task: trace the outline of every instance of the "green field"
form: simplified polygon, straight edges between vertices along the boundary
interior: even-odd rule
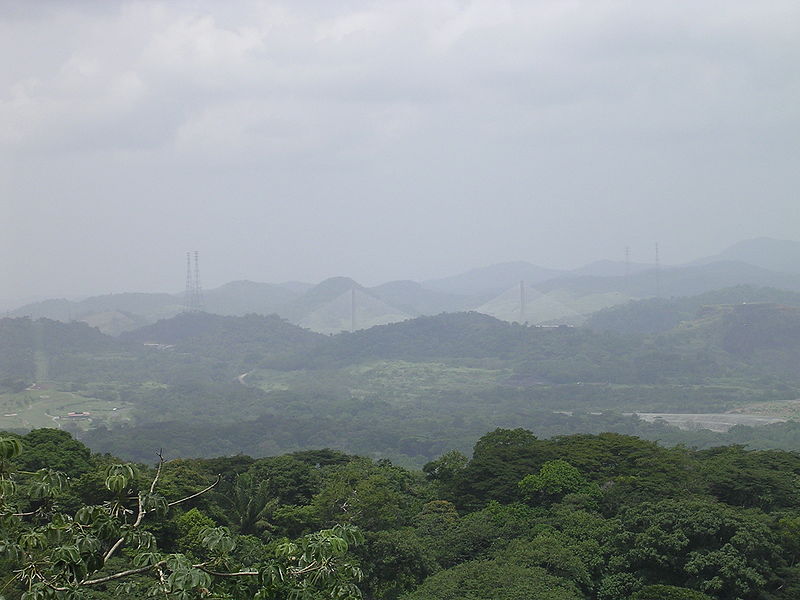
[[[345,370],[354,383],[350,393],[355,397],[378,396],[398,400],[414,401],[433,392],[453,391],[474,392],[490,388],[512,375],[511,370],[505,369],[495,370],[447,365],[442,363],[431,362],[378,361],[352,366]]]
[[[30,389],[17,393],[0,394],[0,430],[9,429],[28,429],[45,427],[79,429],[86,429],[103,424],[118,423],[131,420],[131,407],[123,403],[82,396],[72,392],[62,391],[43,384],[43,389]],[[71,412],[89,413],[87,417],[79,418],[70,418],[66,415]]]
[[[247,374],[245,384],[255,386],[269,392],[286,390],[347,391],[351,397],[358,398],[378,396],[385,400],[401,403],[413,402],[434,392],[456,391],[475,392],[492,388],[512,375],[511,369],[489,369],[449,365],[439,362],[410,362],[398,360],[383,360],[354,365],[341,370],[285,371],[259,369]]]

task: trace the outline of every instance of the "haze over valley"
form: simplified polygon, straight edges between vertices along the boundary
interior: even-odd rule
[[[453,446],[467,452],[476,435],[495,427],[519,424],[543,434],[613,430],[676,443],[708,445],[731,439],[761,447],[800,447],[794,422],[800,390],[796,367],[800,352],[800,274],[793,263],[780,262],[790,250],[800,257],[800,243],[761,239],[742,242],[716,256],[675,267],[599,262],[569,273],[518,262],[480,268],[439,280],[389,282],[369,289],[344,276],[314,284],[272,284],[241,281],[204,291],[192,283],[199,271],[190,254],[187,291],[183,294],[115,294],[76,301],[48,300],[20,307],[0,321],[4,382],[2,426],[13,431],[38,426],[65,427],[96,448],[142,460],[140,440],[169,437],[175,456],[245,453],[258,456],[320,445],[420,465]],[[193,444],[199,435],[206,440],[201,448]]]
[[[696,295],[722,288],[745,285],[800,291],[800,243],[762,238],[740,242],[715,256],[702,258],[685,265],[673,266],[601,260],[570,271],[553,269],[524,262],[504,263],[470,270],[453,276],[427,281],[393,281],[368,288],[347,277],[333,277],[317,284],[296,282],[277,284],[242,280],[200,292],[203,310],[221,315],[276,314],[307,329],[328,334],[365,328],[441,312],[475,311],[507,321],[539,325],[581,325],[596,311],[640,299]],[[25,316],[65,321],[80,320],[113,336],[185,311],[192,292],[191,288],[176,294],[133,292],[90,297],[79,300],[48,299],[6,310],[6,316]],[[189,261],[189,280],[194,276],[194,265]]]
[[[0,273],[0,600],[223,600],[797,600],[800,596],[800,23],[797,1],[429,0],[242,0],[234,3],[205,0],[0,0]]]

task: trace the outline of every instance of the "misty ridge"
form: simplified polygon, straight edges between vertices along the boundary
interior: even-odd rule
[[[178,0],[54,1],[1,0],[0,10],[0,231],[0,600],[191,600],[797,600],[800,596],[800,206],[800,2],[641,2],[449,0],[319,2]]]
[[[737,243],[719,254],[679,266],[601,261],[568,272],[522,262],[502,263],[435,280],[389,282],[369,288],[343,276],[313,284],[236,281],[207,291],[200,287],[201,256],[187,254],[187,288],[183,294],[123,293],[76,300],[46,300],[14,309],[0,319],[0,439],[7,449],[16,440],[27,452],[20,467],[67,470],[75,481],[79,505],[102,499],[110,461],[132,461],[129,468],[152,473],[153,448],[160,448],[154,477],[170,487],[215,476],[221,491],[175,515],[177,534],[158,532],[158,544],[184,544],[196,533],[184,524],[198,521],[247,538],[266,557],[276,540],[306,534],[336,520],[358,527],[370,550],[357,557],[369,574],[361,584],[370,600],[441,600],[458,596],[460,588],[483,586],[479,600],[494,600],[497,589],[532,589],[540,600],[608,600],[593,589],[618,589],[618,580],[642,592],[618,597],[633,600],[729,600],[729,593],[702,594],[691,568],[680,566],[670,576],[642,567],[634,577],[610,559],[595,563],[595,576],[574,554],[575,578],[543,558],[540,566],[511,569],[508,581],[483,585],[487,576],[543,552],[570,553],[574,543],[560,530],[579,518],[575,540],[585,540],[587,518],[597,530],[592,545],[607,537],[610,557],[628,557],[629,536],[640,528],[656,546],[683,526],[693,536],[693,552],[717,553],[717,545],[760,570],[748,580],[732,576],[725,585],[749,600],[772,600],[760,592],[768,575],[777,591],[795,575],[786,565],[798,499],[800,463],[800,243],[763,238]],[[772,553],[767,560],[752,559],[752,543],[735,549],[733,533],[756,530]],[[417,569],[414,578],[401,578],[381,565],[390,558],[399,570]],[[124,587],[120,598],[142,597]],[[445,534],[454,551],[435,540]],[[646,515],[646,527],[637,522],[637,510]],[[428,552],[423,566],[413,556]],[[627,528],[610,536],[605,528]]]
[[[719,289],[742,285],[800,291],[800,242],[761,238],[740,242],[711,257],[705,257],[680,266],[600,260],[574,270],[559,270],[522,262],[503,263],[476,269],[448,277],[423,281],[393,281],[368,288],[347,277],[334,277],[317,284],[294,282],[278,284],[237,281],[202,291],[201,306],[187,306],[191,290],[176,294],[134,292],[95,296],[80,300],[48,299],[8,309],[5,316],[82,321],[114,336],[191,309],[222,315],[275,314],[309,330],[327,334],[356,330],[442,312],[476,311],[505,321],[541,325],[583,325],[595,312],[641,299],[693,296]]]
[[[523,426],[543,436],[583,432],[618,431],[661,441],[705,446],[736,441],[757,447],[800,448],[795,401],[800,395],[800,274],[791,255],[800,256],[800,243],[763,238],[738,243],[720,254],[678,267],[600,261],[574,271],[558,271],[521,262],[500,264],[437,280],[392,282],[368,288],[342,276],[316,284],[233,282],[212,290],[201,290],[199,255],[188,254],[186,294],[115,294],[76,301],[52,300],[21,307],[0,320],[0,382],[6,411],[0,422],[13,431],[50,424],[72,432],[92,447],[144,461],[138,441],[168,436],[175,456],[245,453],[258,456],[327,445],[350,452],[380,456],[417,466],[454,447],[466,453],[477,436],[494,427]]]

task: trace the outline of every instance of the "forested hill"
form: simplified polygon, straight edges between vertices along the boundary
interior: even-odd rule
[[[499,320],[480,313],[445,313],[333,336],[318,335],[275,316],[228,317],[203,313],[185,313],[123,335],[117,340],[81,323],[66,324],[49,320],[7,319],[0,322],[0,356],[4,356],[0,374],[34,380],[37,368],[49,361],[54,368],[48,375],[64,379],[88,377],[106,379],[124,372],[128,381],[136,368],[146,380],[144,369],[153,368],[153,360],[120,362],[122,356],[139,357],[153,345],[164,351],[155,369],[166,373],[182,354],[196,357],[192,369],[201,380],[207,376],[200,372],[216,360],[214,370],[229,378],[258,367],[278,370],[339,369],[352,365],[383,360],[457,362],[469,366],[511,369],[518,377],[541,383],[705,383],[735,376],[781,375],[787,382],[799,380],[794,361],[800,356],[800,308],[762,303],[711,307],[656,338],[644,335],[626,335],[569,327],[528,327]],[[98,364],[91,355],[104,354],[104,362]]]
[[[289,357],[280,363],[287,368],[305,368],[338,366],[355,363],[367,359],[393,359],[422,360],[434,358],[483,357],[492,356],[507,359],[523,342],[527,335],[526,329],[480,313],[469,312],[465,313],[443,313],[437,316],[417,318],[350,333],[343,333],[329,338],[310,355],[302,354]]]
[[[791,417],[792,401],[800,396],[800,309],[771,304],[721,305],[659,336],[623,335],[574,327],[531,327],[506,322],[478,313],[441,314],[329,337],[312,333],[273,316],[224,317],[206,314],[185,314],[116,339],[83,325],[13,319],[0,323],[2,426],[17,431],[53,424],[75,431],[94,447],[135,456],[141,439],[173,438],[180,454],[246,452],[269,454],[304,448],[320,442],[348,451],[394,458],[408,464],[421,464],[446,447],[468,448],[480,433],[490,428],[523,425],[542,435],[611,429],[659,439],[704,444],[715,437],[700,433],[678,440],[667,427],[651,428],[622,413],[721,413],[761,405],[768,417]],[[740,438],[742,442],[762,447],[799,447],[795,429],[765,429]],[[88,413],[76,421],[70,413]]]
[[[798,365],[800,365],[800,307],[794,307],[763,303],[737,305],[721,309],[711,309],[697,321],[697,327],[685,333],[689,337],[696,343],[711,335],[719,335],[720,346],[727,352],[765,374],[769,374],[789,380],[798,378]],[[703,329],[708,330],[704,335]]]
[[[121,347],[118,341],[81,322],[66,323],[47,319],[32,320],[28,318],[2,318],[0,322],[0,377],[19,377],[32,380],[36,377],[37,361],[41,364],[44,356],[63,356],[74,353],[93,353],[102,352]]]
[[[2,318],[0,322],[0,344],[9,350],[16,348],[23,349],[27,347],[35,348],[39,345],[43,345],[55,352],[65,352],[69,351],[86,352],[101,351],[120,346],[118,342],[113,338],[82,322],[74,322],[68,323],[47,319],[32,320],[28,318]]]
[[[154,324],[120,335],[123,341],[174,346],[177,351],[224,358],[251,356],[254,363],[259,358],[270,354],[304,350],[315,346],[326,337],[292,324],[276,315],[265,316],[252,314],[241,317],[216,315],[208,313],[183,313],[169,319],[161,320]]]
[[[599,310],[590,316],[584,326],[597,331],[609,331],[628,334],[649,334],[666,332],[676,327],[683,321],[696,319],[701,308],[711,305],[724,305],[750,303],[773,303],[791,306],[800,306],[800,293],[780,289],[742,285],[709,292],[693,296],[666,298],[653,298],[629,302],[625,304]]]
[[[800,336],[795,336],[798,309],[766,304],[729,307],[704,314],[699,318],[656,339],[651,336],[598,333],[586,328],[560,327],[529,327],[498,320],[480,313],[446,313],[329,337],[310,350],[264,360],[260,366],[281,370],[327,368],[339,368],[368,360],[391,360],[424,361],[436,360],[487,361],[514,369],[516,373],[544,381],[566,383],[580,381],[630,383],[652,383],[671,380],[699,383],[711,378],[728,376],[737,370],[768,366],[759,351],[774,347],[778,340],[785,340],[780,347],[794,357],[794,347],[800,347]],[[749,333],[753,334],[753,344],[763,344],[752,352],[741,351]],[[782,373],[794,381],[798,376],[791,369],[782,369]]]
[[[743,303],[741,304],[709,306],[700,309],[695,319],[686,322],[657,338],[661,344],[684,349],[705,347],[721,359],[734,361],[747,368],[751,374],[757,373],[779,377],[786,381],[798,381],[797,366],[800,362],[800,307],[768,303]]]
[[[32,379],[35,370],[34,361],[34,339],[31,321],[27,319],[13,319],[5,318],[0,320],[0,376],[8,378],[17,378]]]

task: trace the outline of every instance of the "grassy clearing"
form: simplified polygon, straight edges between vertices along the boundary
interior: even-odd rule
[[[512,375],[509,369],[491,369],[448,365],[443,363],[394,361],[374,361],[353,366],[340,370],[290,371],[257,370],[247,375],[245,382],[269,392],[290,390],[297,391],[327,391],[348,392],[352,397],[361,398],[378,396],[385,400],[403,403],[416,400],[434,392],[451,391],[473,392],[491,388]]]
[[[267,392],[282,391],[297,389],[312,380],[319,381],[320,377],[315,377],[311,375],[306,371],[282,371],[263,369],[257,369],[247,373],[242,382],[246,385],[257,387]]]
[[[416,363],[400,361],[380,361],[351,367],[345,370],[353,379],[352,395],[356,397],[377,396],[399,400],[415,400],[434,392],[451,391],[475,392],[495,386],[502,380],[511,376],[511,370],[495,370],[448,365],[441,363]]]
[[[61,391],[45,385],[43,389],[27,390],[17,393],[0,394],[0,429],[29,429],[45,427],[61,428],[66,423],[70,423],[72,428],[88,429],[103,424],[117,423],[131,420],[131,407],[123,403],[82,396],[71,392]],[[74,419],[66,417],[69,412],[77,412],[89,413],[88,418]]]
[[[484,391],[487,398],[495,398],[501,388],[530,386],[532,397],[539,398],[543,408],[559,409],[563,406],[585,410],[605,410],[680,413],[725,413],[737,408],[754,404],[763,398],[763,391],[742,384],[740,380],[732,379],[703,384],[612,384],[604,383],[531,385],[527,382],[515,383],[513,372],[498,365],[460,364],[437,362],[384,361],[367,362],[337,370],[287,371],[256,370],[246,376],[245,383],[270,392],[287,391],[363,399],[376,397],[400,406],[409,405],[443,393],[463,393],[464,397],[480,397]]]

